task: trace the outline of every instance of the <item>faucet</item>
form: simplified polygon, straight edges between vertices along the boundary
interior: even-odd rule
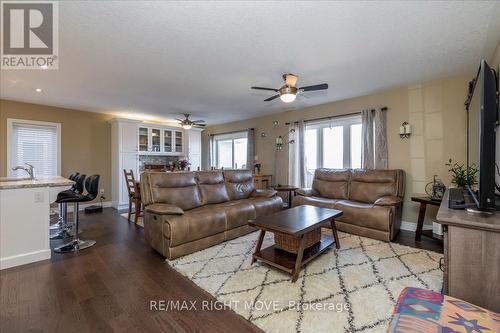
[[[11,169],[14,171],[19,170],[23,170],[27,172],[30,178],[30,180],[34,180],[35,179],[34,174],[34,169],[33,165],[29,164],[30,163],[26,163],[24,164],[28,166],[27,167],[21,166],[17,166]]]

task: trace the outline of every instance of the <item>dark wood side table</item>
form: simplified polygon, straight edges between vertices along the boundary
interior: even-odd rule
[[[278,212],[249,222],[250,226],[260,229],[260,235],[252,259],[252,264],[259,260],[288,273],[292,275],[292,283],[297,280],[301,267],[305,265],[334,244],[338,250],[340,245],[335,222],[335,219],[344,213],[340,210],[318,207],[307,205],[303,205]],[[300,245],[296,255],[276,248],[275,244],[262,250],[261,248],[266,231],[276,232],[300,239]],[[321,228],[321,223],[330,221],[333,235],[331,236],[323,234],[319,242],[306,249],[305,234],[317,228]]]
[[[291,208],[292,203],[293,195],[298,188],[298,187],[287,185],[277,185],[279,186],[275,186],[274,189],[275,190],[279,192],[288,192],[288,199],[287,208]]]
[[[426,212],[427,205],[440,206],[442,201],[440,200],[433,200],[429,197],[411,197],[411,200],[415,202],[419,202],[420,206],[416,230],[415,235],[415,240],[420,241],[422,235],[436,240],[443,241],[443,237],[439,235],[434,234],[432,230],[423,230],[423,226]]]

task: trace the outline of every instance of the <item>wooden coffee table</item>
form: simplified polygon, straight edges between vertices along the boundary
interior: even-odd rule
[[[335,218],[340,216],[344,213],[340,210],[303,205],[289,209],[261,218],[249,222],[250,226],[255,227],[261,230],[254,254],[253,253],[252,264],[259,260],[288,273],[292,275],[292,283],[297,280],[301,267],[309,262],[335,243],[337,250],[340,246],[335,222]],[[276,244],[261,250],[263,241],[266,231],[288,235],[300,239],[300,244],[296,255],[276,248]],[[319,242],[306,249],[305,247],[306,239],[305,234],[315,229],[320,228],[321,223],[329,221],[332,229],[332,236],[322,234]]]

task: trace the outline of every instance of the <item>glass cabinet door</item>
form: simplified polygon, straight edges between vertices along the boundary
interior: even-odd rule
[[[173,131],[171,130],[164,130],[164,152],[167,153],[171,153],[173,152],[172,143],[172,139],[173,139],[172,135]]]
[[[151,129],[151,139],[152,145],[151,143],[152,152],[160,152],[161,150],[161,130],[159,129]]]
[[[149,141],[148,128],[142,127],[140,127],[139,130],[139,151],[143,151],[147,152],[148,150]]]
[[[183,149],[182,144],[182,134],[184,133],[176,131],[175,134],[175,152],[178,153],[182,153]]]

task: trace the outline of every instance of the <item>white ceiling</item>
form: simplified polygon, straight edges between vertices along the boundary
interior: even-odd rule
[[[500,2],[463,1],[459,2],[249,2],[225,2],[65,1],[59,5],[59,33],[60,61],[58,70],[1,70],[1,98],[101,112],[115,113],[139,117],[168,119],[178,117],[180,113],[191,113],[213,124],[249,118],[295,108],[300,108],[371,93],[389,88],[473,71],[481,58],[490,58],[500,37]],[[330,89],[326,92],[316,92],[291,104],[284,104],[279,99],[268,103],[262,101],[271,93],[250,91],[250,85],[278,87],[282,84],[281,75],[287,71],[299,75],[299,86],[328,82]],[[44,93],[35,93],[34,88],[42,88]]]

